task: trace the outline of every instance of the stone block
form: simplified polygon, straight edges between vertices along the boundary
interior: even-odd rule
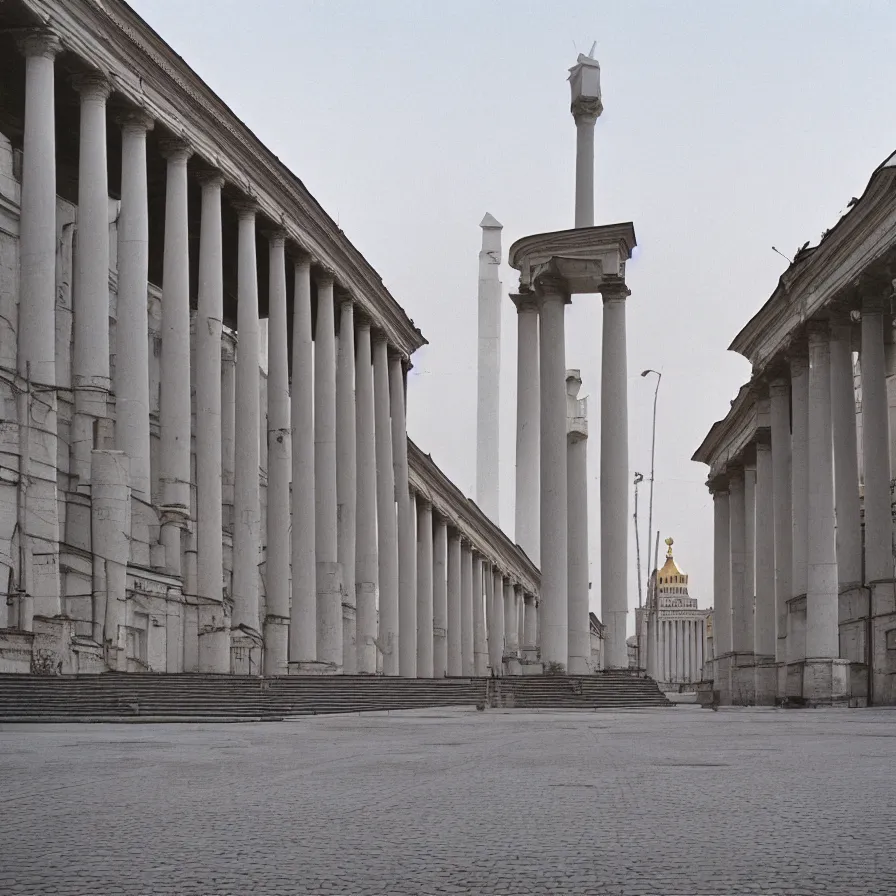
[[[797,699],[802,699],[803,695],[803,679],[802,662],[793,662],[786,665],[786,677],[784,695],[786,698]]]
[[[754,669],[754,699],[755,705],[772,706],[776,704],[778,679],[778,666],[772,661],[758,662]]]
[[[731,705],[744,706],[755,705],[755,667],[752,654],[733,654],[730,660]]]
[[[31,672],[32,646],[35,635],[31,632],[27,632],[7,630],[0,630],[0,673],[28,674]]]
[[[807,659],[803,665],[803,696],[809,706],[826,706],[847,705],[849,698],[849,661],[840,659]]]

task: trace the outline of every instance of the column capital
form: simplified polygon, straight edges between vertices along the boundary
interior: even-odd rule
[[[300,250],[295,254],[294,263],[294,267],[297,269],[308,270],[309,272],[314,260],[313,255],[304,250]]]
[[[114,118],[121,128],[123,133],[145,133],[153,129],[155,122],[151,115],[143,110],[132,110],[119,114]]]
[[[225,184],[225,179],[222,173],[216,169],[209,169],[199,172],[196,176],[197,181],[205,188],[221,190]]]
[[[595,96],[579,96],[571,102],[570,110],[577,124],[582,123],[594,125],[597,119],[601,114],[603,110],[602,102],[600,98]]]
[[[267,239],[271,247],[271,248],[284,249],[288,234],[284,229],[280,228],[262,230],[262,235]]]
[[[806,324],[806,331],[810,345],[822,342],[827,343],[830,336],[830,326],[829,321],[820,319],[810,319]]]
[[[516,306],[518,313],[537,313],[539,308],[538,296],[534,293],[511,293],[510,298]]]
[[[36,57],[44,57],[52,60],[63,50],[63,46],[58,36],[53,32],[44,28],[28,29],[17,37],[16,41],[19,51],[25,58]]]
[[[540,309],[545,303],[560,300],[565,304],[571,304],[571,298],[565,280],[555,275],[546,274],[538,277],[536,283],[536,298]]]
[[[631,294],[630,290],[622,279],[618,279],[606,280],[600,284],[600,292],[604,303],[611,301],[623,301]]]
[[[74,88],[81,96],[82,101],[106,101],[112,92],[112,86],[108,78],[102,72],[88,72],[73,76],[71,80]]]
[[[258,203],[252,198],[247,197],[234,200],[230,203],[238,214],[240,220],[254,220],[258,211]]]
[[[192,149],[186,141],[178,137],[168,137],[159,141],[160,152],[163,157],[170,162],[185,162],[191,157],[193,153]]]
[[[340,308],[340,309],[347,305],[351,307],[354,311],[355,302],[351,293],[341,290],[339,290],[336,295],[336,300]]]
[[[328,269],[323,269],[318,276],[315,277],[315,282],[318,287],[333,289],[336,281],[334,272],[333,272]]]
[[[388,349],[388,337],[386,331],[376,326],[371,326],[371,338],[374,345],[385,343]]]
[[[890,301],[889,296],[882,294],[875,294],[873,295],[863,295],[861,299],[861,314],[867,314],[884,313],[890,310]]]

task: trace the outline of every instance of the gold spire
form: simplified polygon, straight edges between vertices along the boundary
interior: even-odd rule
[[[687,577],[678,567],[673,558],[673,548],[674,540],[671,536],[664,540],[667,547],[666,559],[664,565],[657,573],[659,584],[664,585],[672,583],[672,584],[683,585],[687,584]]]

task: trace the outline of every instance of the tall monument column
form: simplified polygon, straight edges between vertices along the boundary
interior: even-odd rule
[[[627,668],[626,625],[628,602],[628,458],[627,371],[625,301],[630,292],[622,281],[602,285],[603,309],[601,405],[601,446],[600,469],[601,521],[601,616],[606,628],[606,668]]]
[[[290,615],[289,663],[315,662],[317,658],[316,585],[315,450],[314,378],[314,353],[312,335],[310,259],[303,254],[294,266],[294,284],[291,403],[292,450],[292,510],[291,555],[292,599]]]
[[[594,45],[589,55],[579,54],[576,65],[570,69],[571,111],[577,128],[575,228],[594,226],[594,132],[596,121],[603,111],[600,88],[600,65],[591,55],[594,51]]]
[[[342,576],[342,620],[343,670],[347,675],[357,672],[356,634],[356,602],[355,583],[357,504],[357,443],[356,420],[354,308],[351,298],[345,294],[339,301],[340,314],[336,380],[336,461],[337,483],[337,553]]]
[[[199,672],[230,672],[228,630],[222,590],[223,576],[222,453],[222,391],[221,358],[223,314],[222,177],[215,171],[202,177],[202,203],[200,233],[198,305],[195,348],[196,370],[196,409],[201,424],[196,427],[197,515],[197,585],[201,604],[199,626]],[[139,337],[135,332],[131,341],[142,348],[145,360],[147,349],[146,281],[141,276],[142,290],[134,283],[133,305],[141,307],[129,309],[136,330],[138,318],[143,330]],[[119,248],[119,286],[121,286],[121,248]],[[148,399],[148,383],[145,372],[142,377],[146,384],[146,399]],[[131,474],[133,482],[135,461],[131,460]],[[145,168],[141,184],[145,190]],[[135,370],[134,381],[141,377]],[[133,410],[142,404],[138,399]],[[142,145],[145,153],[145,131]],[[117,410],[121,400],[117,394]],[[123,358],[119,352],[117,363]],[[122,218],[125,204],[123,195]],[[148,411],[146,419],[148,437]],[[146,472],[148,478],[148,454]]]
[[[500,311],[501,283],[498,277],[501,258],[501,225],[491,214],[486,214],[480,225],[482,229],[482,246],[479,256],[477,445],[477,476],[476,501],[487,517],[499,526],[499,398],[500,376]]]
[[[587,412],[587,399],[577,397],[582,383],[579,370],[567,370],[567,443],[568,541],[568,624],[569,656],[568,673],[578,675],[588,674],[590,670],[589,570],[587,445],[588,441]]]
[[[537,566],[540,562],[539,489],[540,420],[539,335],[538,300],[532,293],[511,295],[517,309],[518,339],[517,373],[516,467],[515,492],[515,540]]]
[[[546,665],[557,664],[566,672],[568,665],[568,545],[565,330],[565,305],[570,301],[563,284],[547,280],[539,284],[540,300],[540,451],[540,470],[541,594],[545,607],[542,634],[542,659]],[[500,592],[496,592],[494,599],[495,611],[501,605]]]
[[[269,316],[268,320],[267,441],[268,448],[266,585],[267,606],[264,623],[265,654],[264,659],[265,675],[280,675],[288,673],[288,629],[290,618],[290,502],[291,442],[287,331],[285,234],[278,231],[269,235]]]
[[[316,596],[317,661],[327,664],[334,673],[342,671],[343,651],[342,605],[342,578],[337,549],[336,380],[335,308],[332,275],[326,274],[317,281],[317,309],[314,338],[314,433]]]

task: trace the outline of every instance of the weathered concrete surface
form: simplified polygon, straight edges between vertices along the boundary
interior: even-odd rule
[[[0,892],[67,896],[243,894],[543,894],[827,894],[896,894],[895,813],[896,712],[884,710],[734,710],[717,713],[680,706],[673,710],[628,713],[424,711],[248,725],[4,726],[0,729],[0,777],[4,812],[0,816]]]

